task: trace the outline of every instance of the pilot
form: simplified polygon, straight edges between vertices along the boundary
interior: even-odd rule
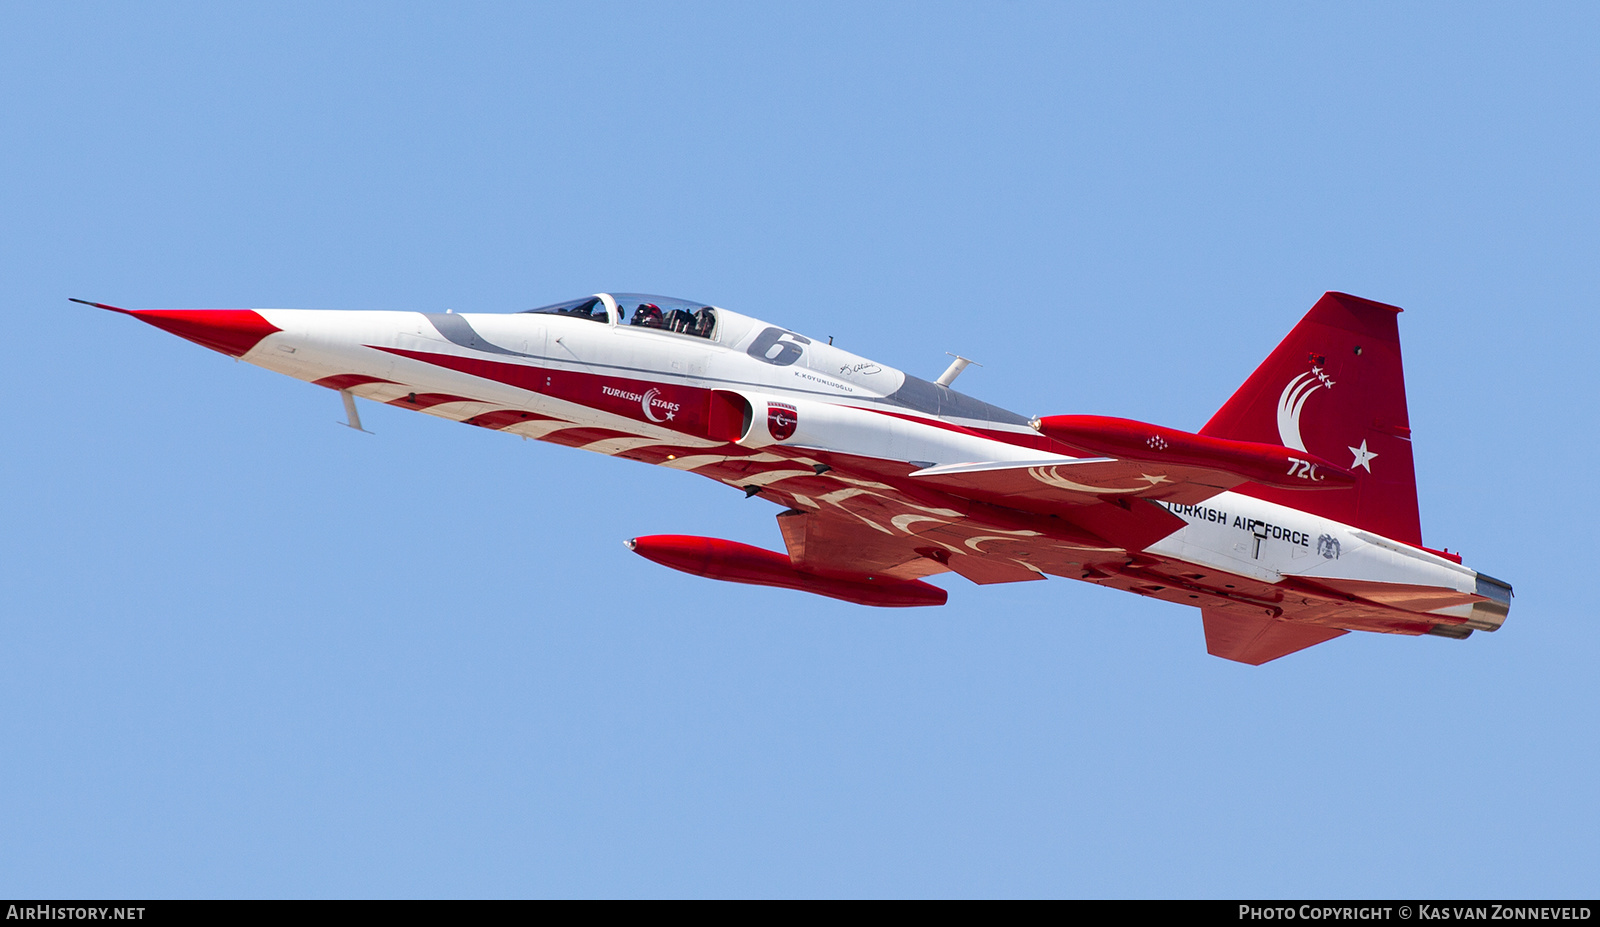
[[[640,326],[659,329],[662,325],[662,311],[656,304],[639,304],[630,323],[634,326]]]

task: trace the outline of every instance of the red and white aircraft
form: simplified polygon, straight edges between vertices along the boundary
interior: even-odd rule
[[[940,605],[948,593],[921,579],[948,570],[980,585],[1068,577],[1199,608],[1211,654],[1256,665],[1356,630],[1456,638],[1501,627],[1510,606],[1511,586],[1463,566],[1458,555],[1422,545],[1397,320],[1398,308],[1339,293],[1327,293],[1198,434],[1122,419],[1077,415],[1025,418],[949,389],[965,358],[932,383],[745,315],[680,299],[620,293],[596,295],[516,314],[285,310],[128,310],[96,303],[228,355],[340,392],[351,427],[361,428],[354,396],[475,425],[703,475],[776,503],[786,555],[712,537],[650,536],[627,541],[628,548],[657,563],[709,578],[800,590],[875,606]]]

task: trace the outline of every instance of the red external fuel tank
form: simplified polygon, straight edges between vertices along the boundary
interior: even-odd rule
[[[625,543],[629,549],[651,561],[685,573],[719,580],[792,589],[826,596],[862,605],[885,607],[935,606],[945,604],[948,592],[929,583],[863,575],[858,579],[831,578],[804,572],[795,567],[787,555],[728,540],[696,536],[658,535],[635,538]]]

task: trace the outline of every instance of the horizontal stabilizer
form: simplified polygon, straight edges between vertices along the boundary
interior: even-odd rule
[[[1292,621],[1263,614],[1236,613],[1231,610],[1203,608],[1202,613],[1208,652],[1215,656],[1252,665],[1258,665],[1346,634],[1346,630]]]

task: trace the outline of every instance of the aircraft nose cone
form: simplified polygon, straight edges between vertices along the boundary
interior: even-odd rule
[[[233,357],[241,357],[268,335],[282,331],[253,310],[131,310],[109,305],[74,299],[73,301],[128,315],[185,339]]]
[[[267,336],[281,330],[253,310],[136,310],[127,313],[165,331],[233,357],[241,357]]]

